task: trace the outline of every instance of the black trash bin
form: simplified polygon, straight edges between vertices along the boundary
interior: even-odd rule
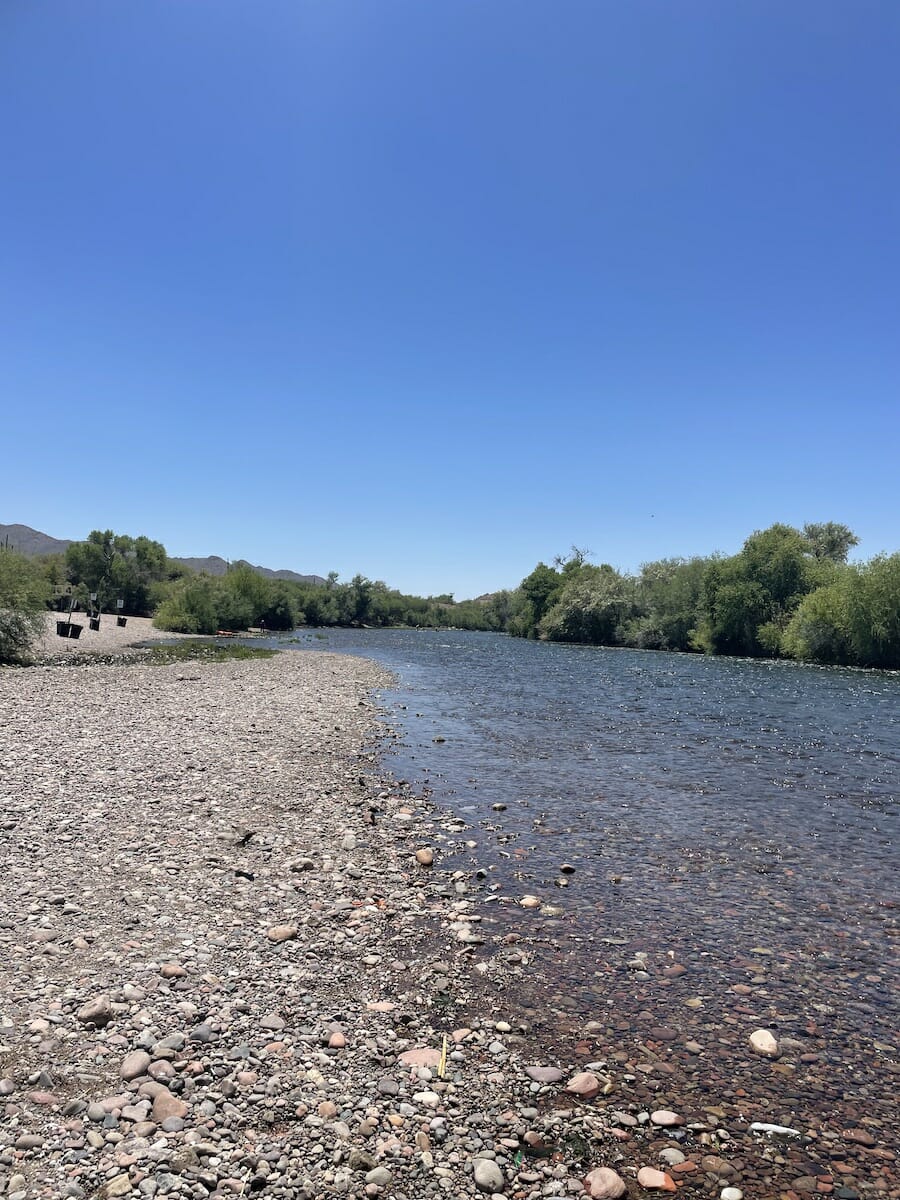
[[[70,622],[68,628],[68,638],[77,640],[80,636],[83,626],[81,625]]]
[[[56,627],[57,635],[61,637],[68,637],[69,622],[64,620],[57,620]]]
[[[89,622],[91,631],[99,631],[100,627],[100,617],[91,617]]]
[[[117,627],[125,627],[127,623],[127,617],[119,615],[117,618]]]

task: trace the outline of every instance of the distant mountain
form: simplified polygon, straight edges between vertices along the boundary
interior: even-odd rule
[[[22,524],[0,524],[0,546],[6,545],[30,557],[62,553],[78,539],[57,539]],[[239,560],[234,565],[245,565],[264,577],[304,583],[321,585],[327,582],[323,577],[316,575],[303,575],[286,569],[274,570]],[[218,576],[224,575],[230,564],[218,556],[203,557],[173,558],[173,562],[178,562],[197,572]]]
[[[176,557],[171,560],[180,563],[197,572],[217,576],[224,575],[230,566],[244,565],[264,577],[291,581],[301,583],[323,585],[327,582],[323,577],[316,575],[304,575],[285,569],[275,570],[250,563],[245,560],[237,560],[231,564],[216,555],[203,558],[195,557]]]
[[[7,545],[28,557],[62,553],[71,545],[73,540],[57,539],[22,524],[0,524],[0,546]]]

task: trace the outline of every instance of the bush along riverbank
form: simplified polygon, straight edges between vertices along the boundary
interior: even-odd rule
[[[522,933],[491,934],[471,871],[452,868],[466,856],[465,823],[431,810],[426,798],[381,775],[376,739],[384,733],[371,692],[391,683],[381,670],[359,658],[287,652],[270,660],[44,667],[0,673],[5,804],[0,830],[4,868],[0,904],[0,1172],[11,1197],[271,1196],[281,1198],[479,1196],[644,1195],[660,1189],[715,1196],[899,1195],[887,1131],[866,1123],[847,1131],[757,1129],[719,1116],[715,1091],[685,1112],[665,1090],[669,1027],[652,1032],[632,1071],[616,1058],[623,1047],[595,1043],[589,1026],[578,1045],[537,1044],[516,998],[536,966],[524,902]],[[747,1029],[747,1056],[763,1072],[792,1064],[795,1049]]]

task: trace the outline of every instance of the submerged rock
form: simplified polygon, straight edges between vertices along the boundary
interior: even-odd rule
[[[779,1055],[779,1050],[778,1043],[774,1035],[770,1030],[764,1029],[758,1029],[751,1034],[749,1040],[751,1046],[756,1053],[766,1057],[774,1058]]]
[[[625,1195],[627,1189],[625,1183],[615,1170],[607,1167],[598,1167],[589,1172],[583,1180],[583,1185],[586,1192],[593,1200],[616,1200]]]

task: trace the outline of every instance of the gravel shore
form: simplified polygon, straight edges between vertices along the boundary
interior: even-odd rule
[[[593,1047],[590,1027],[576,1055],[537,1051],[516,1014],[516,986],[531,969],[532,949],[523,935],[483,936],[475,879],[451,867],[466,858],[466,826],[379,773],[379,739],[386,735],[373,693],[391,682],[380,668],[362,659],[296,650],[262,660],[151,665],[138,653],[118,663],[82,661],[0,671],[0,1190],[7,1198],[136,1196],[354,1198],[618,1196],[677,1190],[729,1199],[798,1194],[779,1183],[786,1171],[798,1188],[808,1131],[730,1133],[718,1127],[714,1095],[702,1112],[645,1111],[609,1047]],[[895,1195],[888,1156],[874,1189],[834,1185],[811,1173],[809,1189],[845,1200],[864,1194]],[[836,1150],[845,1157],[878,1151],[868,1131],[850,1130]],[[777,1052],[761,1037],[760,1056]]]
[[[154,666],[141,662],[34,667],[0,672],[2,782],[0,938],[0,1190],[13,1197],[166,1195],[225,1196],[261,1192],[274,1197],[475,1195],[508,1190],[536,1196],[581,1189],[564,1163],[515,1161],[525,1131],[544,1127],[533,1104],[546,1085],[518,1075],[519,1105],[508,1085],[516,1032],[492,1018],[454,1030],[451,979],[473,973],[464,960],[479,939],[465,918],[464,882],[431,870],[421,835],[429,819],[423,801],[379,782],[372,738],[379,730],[370,690],[389,682],[381,670],[363,660],[311,653],[283,653],[270,660]]]

